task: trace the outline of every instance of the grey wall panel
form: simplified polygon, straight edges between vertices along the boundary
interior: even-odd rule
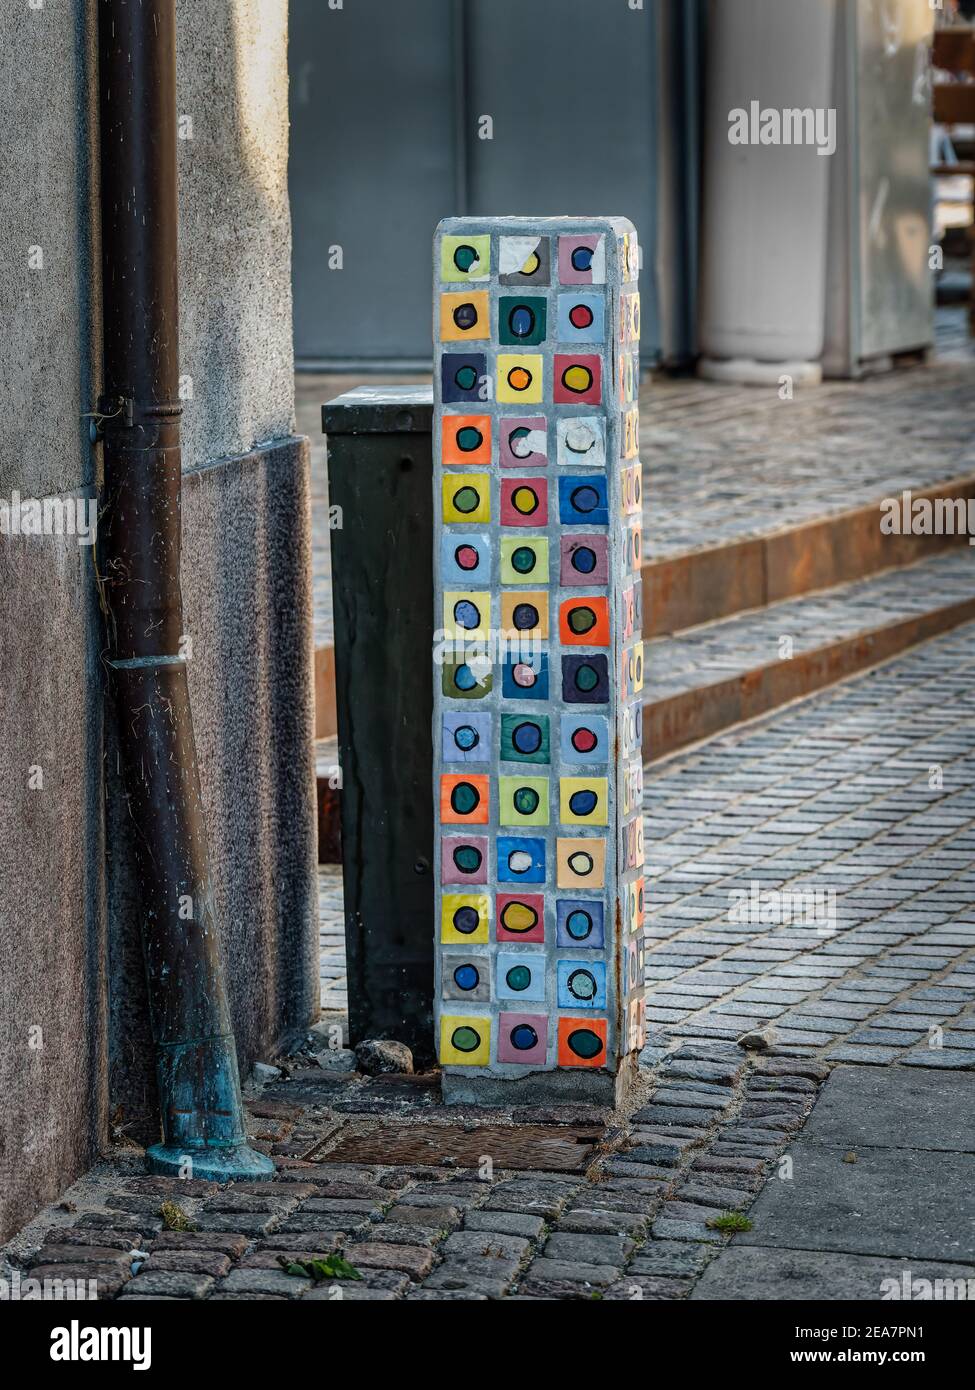
[[[294,428],[289,199],[288,195],[287,0],[177,0],[177,110],[193,118],[192,138],[178,141],[180,216],[180,372],[193,380],[193,397],[183,401],[183,471],[216,458],[242,454],[260,442],[291,435]]]
[[[431,237],[438,220],[456,210],[455,87],[457,81],[455,11],[453,0],[358,0],[332,11],[324,0],[292,0],[290,50],[292,133],[290,180],[294,232],[295,350],[299,359],[430,359]],[[328,247],[343,247],[343,270],[328,269]]]
[[[859,166],[862,333],[860,351],[863,358],[926,346],[933,341],[933,284],[928,258],[931,240],[929,155],[930,93],[928,58],[934,11],[924,0],[862,0],[857,5],[858,44],[857,107]]]
[[[665,0],[659,6],[657,67],[659,87],[656,188],[656,254],[653,272],[659,328],[655,319],[650,329],[659,336],[660,362],[669,367],[685,366],[697,353],[697,290],[699,265],[702,53],[707,11],[702,0]],[[651,283],[646,267],[643,279]]]
[[[466,45],[470,57],[464,121],[468,145],[469,213],[487,215],[620,215],[635,223],[643,251],[644,274],[641,280],[644,354],[652,354],[660,341],[652,273],[655,255],[656,108],[656,4],[649,0],[641,11],[607,0],[469,0]],[[485,114],[493,119],[493,139],[480,139],[478,121]]]
[[[663,102],[659,66],[671,61],[659,44],[662,0],[646,0],[639,10],[620,0],[348,0],[336,11],[322,0],[292,0],[290,56],[292,133],[290,184],[294,233],[295,347],[300,366],[430,363],[430,237],[442,215],[596,214],[628,216],[637,226],[643,250],[643,351],[649,359],[660,355],[658,276],[674,274],[669,249],[658,268],[656,217],[658,139],[673,141],[672,159],[682,165],[689,158],[682,102]],[[686,269],[682,177],[672,180],[679,275]],[[342,246],[343,270],[328,269],[328,247]],[[479,117],[493,119],[493,140],[481,139]],[[684,25],[674,22],[666,31],[685,44]],[[679,330],[672,356],[680,357],[687,332]]]
[[[240,1064],[245,1075],[253,1059],[272,1056],[281,1042],[294,1043],[318,1016],[319,992],[314,780],[312,765],[313,694],[311,653],[310,520],[308,441],[285,438],[239,458],[220,461],[188,474],[184,480],[182,578],[186,632],[194,640],[189,679],[217,915]],[[130,860],[132,825],[118,779],[112,734],[106,755],[109,933],[110,1088],[112,1105],[122,1107],[130,1136],[146,1141],[158,1134],[155,1080],[140,937],[140,902]]]

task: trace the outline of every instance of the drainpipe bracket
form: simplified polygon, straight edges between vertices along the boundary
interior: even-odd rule
[[[98,399],[96,409],[88,414],[90,439],[92,444],[101,443],[105,437],[105,422],[116,421],[127,429],[134,426],[135,403],[132,398],[122,396],[110,397],[102,395]]]

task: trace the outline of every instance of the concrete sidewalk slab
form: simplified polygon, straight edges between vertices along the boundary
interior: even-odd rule
[[[897,1148],[852,1148],[848,1145],[828,1146],[801,1137],[788,1150],[793,1160],[793,1177],[786,1181],[773,1174],[750,1211],[753,1230],[735,1238],[735,1245],[757,1245],[797,1250],[975,1262],[975,1155]],[[856,1162],[844,1161],[849,1151],[857,1154]]]
[[[901,1261],[869,1256],[781,1250],[767,1247],[736,1247],[728,1250],[710,1265],[690,1296],[692,1300],[707,1301],[741,1300],[746,1301],[869,1301],[891,1296],[890,1288],[883,1289],[883,1280],[895,1279],[901,1287],[906,1265]],[[966,1280],[966,1291],[975,1285],[975,1272],[970,1265],[912,1262],[908,1270],[911,1280]]]
[[[841,1146],[854,1150],[867,1146],[975,1154],[975,1073],[940,1072],[920,1074],[898,1068],[877,1071],[842,1065],[834,1070],[803,1132],[802,1141]]]
[[[791,1172],[785,1177],[779,1163],[749,1213],[753,1229],[740,1235],[710,1265],[691,1296],[698,1299],[786,1300],[791,1299],[880,1299],[883,1279],[941,1279],[966,1279],[964,1298],[975,1286],[975,1131],[972,1118],[975,1076],[949,1073],[920,1075],[896,1067],[880,1070],[844,1066],[832,1071],[801,1133],[790,1146]]]

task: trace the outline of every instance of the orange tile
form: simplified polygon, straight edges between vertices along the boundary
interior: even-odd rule
[[[489,777],[485,775],[462,774],[442,774],[440,786],[440,813],[442,824],[487,824],[489,819]]]
[[[579,596],[563,601],[560,607],[560,638],[563,645],[608,646],[610,642],[608,596]],[[570,624],[570,615],[578,613],[575,630]],[[585,623],[592,624],[580,631],[576,630]]]
[[[491,466],[491,418],[485,415],[444,415],[442,421],[442,457],[444,466]],[[480,435],[480,444],[474,439]]]
[[[607,1036],[608,1021],[604,1018],[580,1017],[558,1017],[558,1066],[602,1067],[606,1062]],[[576,1051],[570,1044],[570,1038],[578,1034],[576,1045],[580,1050]],[[588,1051],[591,1055],[579,1055]]]

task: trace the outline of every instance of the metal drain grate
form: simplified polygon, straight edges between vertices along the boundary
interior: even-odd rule
[[[605,1132],[594,1127],[524,1125],[516,1127],[480,1125],[470,1130],[455,1124],[425,1124],[399,1125],[379,1124],[372,1126],[357,1126],[357,1132],[344,1132],[337,1145],[326,1153],[312,1151],[319,1161],[359,1164],[442,1166],[447,1159],[450,1167],[477,1168],[486,1155],[500,1169],[569,1172],[584,1172]]]

